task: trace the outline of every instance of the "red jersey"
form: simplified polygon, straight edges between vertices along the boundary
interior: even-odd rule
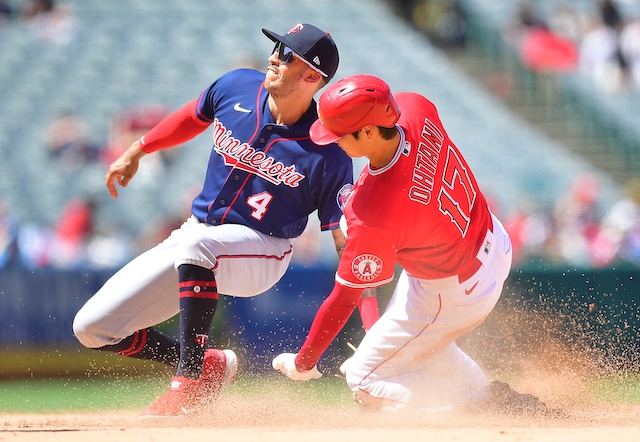
[[[414,93],[399,93],[394,96],[402,113],[397,125],[401,127],[401,141],[393,160],[384,168],[372,169],[368,166],[363,170],[343,211],[348,225],[346,244],[335,279],[343,286],[361,288],[377,286],[390,282],[394,276],[394,269],[396,262],[411,275],[423,279],[436,279],[457,275],[465,269],[478,269],[479,262],[473,263],[488,231],[492,226],[491,215],[485,199],[469,166],[444,129],[435,105],[424,97]]]

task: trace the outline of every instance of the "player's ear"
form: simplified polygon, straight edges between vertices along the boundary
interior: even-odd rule
[[[365,138],[369,140],[375,135],[375,130],[376,132],[377,128],[375,125],[367,125],[363,127],[362,127],[361,131],[362,131]]]
[[[305,77],[305,81],[318,84],[320,87],[320,83],[322,79],[322,78],[321,74],[312,69],[309,69]]]

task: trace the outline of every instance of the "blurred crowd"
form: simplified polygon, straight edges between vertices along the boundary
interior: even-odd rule
[[[139,138],[151,129],[170,113],[170,109],[163,105],[154,104],[131,107],[123,109],[113,116],[110,122],[106,141],[97,140],[93,137],[85,120],[81,115],[69,109],[61,112],[53,118],[46,131],[46,147],[49,158],[55,165],[65,171],[73,171],[94,163],[99,163],[106,167],[116,160],[133,141]],[[159,155],[151,156],[144,164],[140,174],[158,176],[172,163],[180,149],[162,150]]]
[[[640,178],[631,180],[625,186],[620,200],[607,203],[600,198],[598,181],[588,174],[577,178],[567,192],[550,207],[542,207],[536,200],[524,201],[509,214],[499,214],[512,240],[515,268],[531,265],[568,266],[579,268],[603,268],[621,264],[640,265]],[[65,206],[57,223],[52,226],[40,226],[29,223],[20,225],[6,208],[0,205],[0,267],[16,265],[32,268],[115,268],[162,240],[185,220],[189,213],[189,206],[192,195],[188,195],[175,216],[151,220],[141,235],[120,230],[116,232],[97,229],[95,216],[96,202],[86,198],[74,198]],[[326,264],[335,258],[335,251],[327,253],[330,237],[320,233],[312,218],[309,227],[297,241],[294,263],[310,266]]]
[[[66,45],[74,41],[78,36],[80,29],[74,10],[71,4],[54,0],[26,0],[20,1],[0,0],[0,27],[8,20],[14,19],[19,20],[27,26],[35,38],[45,43],[56,45]]]
[[[513,241],[515,267],[542,263],[589,267],[601,267],[624,263],[640,265],[640,179],[628,181],[621,200],[615,202],[601,201],[597,181],[589,176],[582,176],[552,206],[543,206],[534,196],[510,213],[499,213]],[[535,9],[535,2],[520,2],[514,24],[505,31],[505,40],[520,51],[523,60],[534,70],[560,70],[581,69],[607,90],[640,89],[640,17],[625,17],[618,7],[623,0],[594,0],[598,14],[590,15],[566,2],[559,2],[557,8],[546,18]],[[175,214],[151,220],[141,234],[117,228],[109,229],[95,219],[100,203],[92,196],[77,196],[66,203],[55,223],[48,225],[17,221],[0,200],[0,267],[21,266],[32,268],[115,268],[162,240],[189,215],[190,194],[177,204]],[[123,110],[112,117],[106,140],[95,139],[81,114],[70,108],[53,117],[46,131],[45,148],[50,160],[62,173],[72,173],[91,165],[106,169],[132,141],[138,138],[168,114],[169,109],[158,105],[146,105]],[[438,45],[452,49],[465,46],[464,0],[390,0],[397,12],[431,37]],[[0,27],[5,19],[18,18],[33,30],[36,37],[53,44],[64,44],[75,37],[79,29],[71,8],[54,0],[24,0],[18,9],[9,7],[16,2],[0,1]],[[322,236],[312,222],[298,242],[295,260],[306,265],[319,265],[336,256],[327,238]],[[153,184],[174,161],[180,149],[171,149],[149,157],[136,178],[137,182]]]
[[[182,206],[177,209],[174,215],[168,215],[152,219],[138,232],[118,226],[98,222],[98,202],[94,198],[77,196],[70,199],[64,206],[58,219],[53,224],[31,221],[19,223],[5,205],[0,204],[0,269],[4,267],[16,267],[34,269],[48,268],[57,269],[78,269],[87,270],[114,269],[121,266],[143,252],[165,239],[171,231],[180,226],[188,216],[188,209]]]
[[[542,207],[536,200],[524,201],[513,212],[502,217],[505,227],[509,233],[513,244],[513,258],[515,267],[543,263],[551,266],[555,264],[589,268],[597,268],[613,266],[624,263],[634,265],[640,265],[640,178],[630,180],[625,184],[620,200],[611,202],[603,201],[600,194],[598,181],[588,174],[578,177],[569,189],[550,207]]]
[[[21,265],[32,268],[52,267],[57,268],[110,268],[120,265],[161,240],[185,219],[189,208],[180,201],[174,215],[150,220],[140,233],[127,231],[120,226],[108,227],[96,220],[100,202],[89,191],[69,199],[55,223],[35,222],[18,222],[0,200],[0,266]],[[45,128],[44,149],[51,165],[60,173],[71,176],[89,166],[96,170],[106,170],[112,162],[120,156],[133,140],[140,138],[166,116],[171,111],[163,105],[145,105],[122,109],[112,117],[106,139],[102,140],[92,134],[83,116],[68,109],[53,117],[49,126]],[[176,148],[152,155],[141,165],[135,182],[145,185],[153,185],[154,181],[162,180],[163,174],[173,163],[181,148]]]
[[[592,79],[601,89],[611,92],[640,91],[640,13],[625,15],[621,6],[626,0],[594,0],[594,12],[573,6],[570,2],[558,2],[548,14],[542,14],[536,7],[534,2],[528,1],[519,3],[517,16],[513,25],[505,31],[505,40],[518,51],[524,65],[536,72],[550,72],[579,71]]]
[[[504,41],[519,54],[524,65],[534,71],[539,72],[580,71],[591,78],[605,91],[640,91],[640,8],[635,0],[593,0],[593,8],[585,8],[583,4],[576,5],[567,0],[558,0],[552,3],[552,9],[545,14],[539,7],[541,3],[530,0],[519,0],[516,7],[516,15],[504,30]],[[465,0],[387,0],[396,13],[426,35],[435,44],[449,50],[465,47],[467,36],[466,31]],[[635,4],[635,8],[624,8],[625,3]],[[636,11],[633,15],[627,11]]]

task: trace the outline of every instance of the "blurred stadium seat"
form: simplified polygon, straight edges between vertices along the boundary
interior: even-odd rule
[[[530,104],[543,106],[553,118],[568,120],[580,124],[585,130],[572,145],[573,151],[596,165],[618,182],[623,182],[637,175],[640,168],[640,125],[636,124],[640,111],[640,91],[631,89],[611,91],[602,88],[578,69],[560,74],[531,72],[524,67],[518,49],[509,45],[505,38],[518,23],[518,8],[526,4],[532,7],[535,14],[549,24],[559,12],[568,10],[578,24],[586,29],[586,25],[599,17],[598,0],[577,0],[570,2],[559,0],[544,0],[524,2],[514,2],[507,0],[463,0],[470,44],[477,48],[487,57],[485,62],[497,69],[503,69],[516,77],[524,86]],[[614,1],[617,8],[626,21],[640,17],[640,2],[628,1]],[[576,39],[579,48],[581,35]]]
[[[73,6],[79,33],[69,45],[49,45],[35,38],[28,24],[13,19],[0,29],[0,195],[18,221],[54,223],[70,197],[90,194],[99,204],[98,223],[108,227],[127,228],[136,234],[150,220],[182,208],[186,191],[200,184],[211,145],[207,133],[188,143],[162,177],[150,182],[136,179],[117,201],[109,197],[104,186],[104,165],[96,164],[71,174],[56,167],[45,152],[46,128],[60,111],[70,109],[84,116],[97,142],[106,143],[110,122],[123,110],[135,105],[162,104],[173,109],[194,98],[218,76],[242,63],[254,62],[261,69],[273,45],[260,31],[263,26],[281,33],[297,22],[311,22],[331,32],[339,46],[342,61],[336,78],[358,73],[376,74],[388,81],[394,91],[412,90],[424,94],[436,104],[453,141],[462,149],[488,196],[505,214],[532,195],[543,204],[555,202],[579,176],[589,173],[601,180],[601,193],[611,201],[619,189],[613,180],[506,108],[500,101],[451,63],[446,56],[377,0],[240,0],[236,1],[168,0],[114,0],[98,2],[64,0]],[[5,294],[0,316],[6,324],[0,343],[75,343],[69,323],[79,307],[109,275],[79,270],[65,274],[40,271],[25,277],[26,270],[10,271],[0,274]],[[257,299],[232,302],[227,315],[244,319],[261,329],[254,338],[266,342],[272,335],[298,337],[311,318],[272,307],[282,301],[290,308],[288,299]],[[468,0],[481,21],[472,37],[496,50],[496,28],[506,24],[515,3],[504,0]],[[301,295],[306,284],[305,300],[319,300],[326,295],[324,287],[308,283],[310,278],[300,266],[284,278],[281,285],[272,289]],[[577,112],[584,107],[582,94],[568,95]],[[313,274],[330,284],[333,272],[318,273],[313,269]],[[254,339],[249,325],[238,324],[248,339]],[[46,287],[46,302],[39,302]],[[274,320],[280,328],[271,330]]]
[[[261,26],[283,31],[296,22],[311,22],[330,30],[340,47],[341,65],[337,77],[364,72],[384,77],[396,91],[411,90],[423,93],[436,103],[450,135],[466,154],[482,185],[503,210],[508,210],[524,195],[534,194],[551,202],[578,176],[588,171],[602,178],[604,191],[616,192],[611,180],[511,113],[482,88],[462,73],[439,51],[377,1],[306,0],[269,2],[254,0],[230,2],[173,1],[161,0],[152,2],[117,0],[97,2],[66,0],[73,8],[78,27],[77,37],[67,45],[48,44],[36,39],[27,24],[14,19],[0,29],[0,155],[0,193],[13,213],[22,221],[53,222],[69,197],[87,192],[100,201],[99,223],[117,223],[136,231],[151,216],[171,212],[191,187],[200,183],[210,145],[204,135],[186,146],[163,178],[149,185],[134,181],[115,203],[103,188],[103,172],[98,165],[70,177],[53,166],[44,149],[44,130],[59,111],[70,108],[84,116],[98,142],[105,142],[110,121],[122,109],[139,104],[160,103],[174,109],[198,95],[213,79],[248,59],[263,65],[272,46],[260,31]],[[501,19],[511,2],[469,1],[486,18]]]

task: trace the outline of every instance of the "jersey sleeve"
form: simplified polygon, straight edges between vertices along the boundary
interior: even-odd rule
[[[192,100],[181,108],[166,117],[146,134],[142,137],[141,141],[144,151],[148,153],[178,145],[190,140],[204,131],[210,125],[198,119],[195,112],[196,100]]]
[[[195,109],[197,117],[201,120],[210,123],[214,121],[215,115],[215,107],[216,103],[215,98],[215,94],[216,86],[219,80],[202,92],[196,103]]]
[[[342,286],[336,282],[331,293],[320,307],[314,319],[307,337],[296,357],[296,367],[300,370],[307,371],[313,368],[334,339],[342,329],[355,309],[362,294],[363,289],[356,289]]]
[[[206,130],[214,120],[217,101],[224,84],[233,81],[233,77],[237,72],[231,71],[218,79],[202,92],[198,99],[193,100],[168,116],[142,138],[143,150],[148,153],[162,149],[168,148],[188,141]]]
[[[245,86],[247,81],[256,81],[260,82],[264,74],[248,69],[237,69],[228,72],[222,75],[203,91],[197,101],[196,108],[197,117],[204,122],[212,123],[216,116],[216,111],[228,95],[235,93],[238,89],[242,90]]]
[[[396,260],[396,236],[393,230],[370,227],[359,225],[350,225],[347,232],[346,245],[337,270],[336,281],[347,287],[356,288],[364,288],[381,286],[393,280]]]
[[[342,217],[344,206],[353,189],[353,164],[351,159],[339,149],[335,158],[325,169],[322,179],[323,186],[319,197],[318,206],[318,214],[321,230],[332,230],[339,227],[340,218]]]

